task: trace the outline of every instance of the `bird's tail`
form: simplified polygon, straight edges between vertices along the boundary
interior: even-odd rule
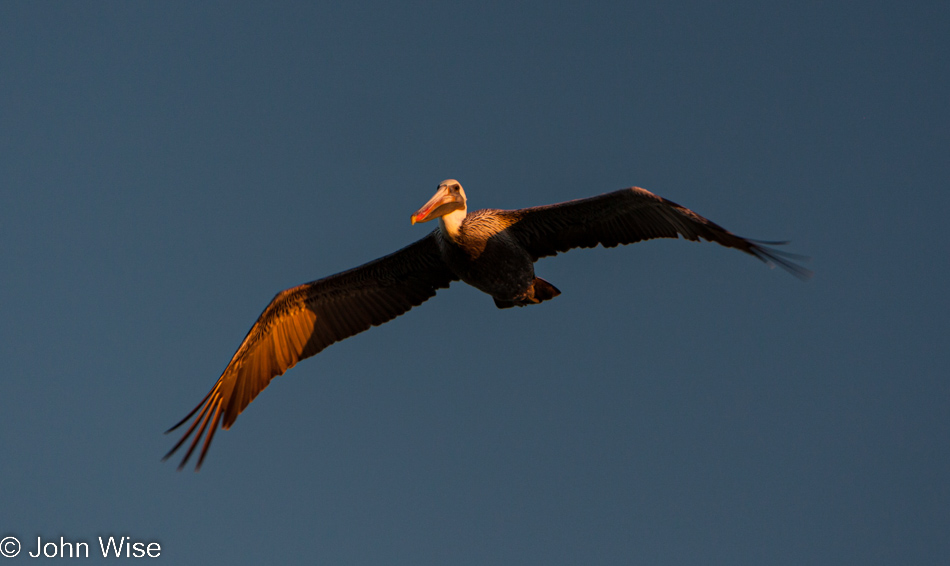
[[[561,293],[555,286],[544,280],[538,277],[535,277],[532,287],[528,293],[529,299],[533,303],[539,303],[553,298],[561,294]]]
[[[531,286],[523,296],[511,301],[500,300],[494,297],[494,302],[499,309],[510,308],[516,306],[523,306],[540,303],[546,300],[552,299],[562,293],[556,287],[541,278],[535,277]]]

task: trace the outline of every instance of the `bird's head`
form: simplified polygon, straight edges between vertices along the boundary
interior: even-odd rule
[[[459,182],[453,179],[447,179],[440,184],[435,194],[425,205],[412,215],[411,220],[412,224],[426,222],[459,211],[464,219],[466,211],[466,196]]]

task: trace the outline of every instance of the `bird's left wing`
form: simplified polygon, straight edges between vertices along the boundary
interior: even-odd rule
[[[211,391],[188,415],[167,432],[173,431],[194,416],[193,422],[179,441],[166,455],[165,460],[179,449],[192,434],[198,430],[179,467],[183,469],[203,434],[205,438],[196,468],[200,468],[218,426],[228,429],[243,410],[271,381],[301,360],[316,354],[331,344],[391,320],[435,295],[437,289],[446,287],[456,278],[441,260],[435,231],[424,238],[394,253],[350,270],[277,293],[252,327]]]
[[[803,257],[770,248],[767,244],[780,245],[786,242],[763,242],[740,237],[689,209],[637,187],[625,189],[589,198],[574,200],[556,204],[508,211],[494,211],[505,217],[508,231],[519,240],[534,260],[578,247],[590,248],[599,245],[610,247],[658,238],[683,238],[695,241],[702,239],[745,252],[771,265],[778,265],[799,278],[806,279],[812,275],[811,271],[792,261]]]

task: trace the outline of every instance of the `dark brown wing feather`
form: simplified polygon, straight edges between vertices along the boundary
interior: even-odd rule
[[[399,251],[356,268],[319,280],[285,290],[275,296],[253,326],[210,392],[193,411],[167,432],[173,431],[194,416],[193,422],[179,441],[166,455],[165,460],[179,449],[196,429],[196,434],[179,467],[183,469],[203,434],[205,438],[196,468],[200,468],[218,426],[229,429],[237,417],[270,382],[301,360],[316,354],[331,344],[393,319],[435,295],[437,289],[446,287],[456,278],[442,262],[434,232]]]
[[[590,198],[574,200],[552,205],[498,212],[513,216],[509,230],[524,246],[534,260],[578,247],[590,248],[599,245],[609,247],[657,238],[683,238],[697,242],[700,238],[748,253],[771,265],[777,265],[803,280],[809,278],[813,272],[789,260],[802,257],[772,249],[762,244],[782,245],[786,242],[761,242],[740,237],[686,208],[638,187],[634,187]]]

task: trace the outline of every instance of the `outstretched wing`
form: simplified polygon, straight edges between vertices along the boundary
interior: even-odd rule
[[[435,295],[437,289],[446,287],[456,278],[441,260],[434,231],[424,238],[394,253],[353,269],[283,291],[277,294],[255,323],[208,395],[183,419],[167,432],[175,430],[194,416],[192,424],[164,459],[176,452],[197,429],[195,436],[179,467],[183,469],[203,434],[205,438],[196,469],[201,466],[218,426],[229,429],[237,417],[270,382],[301,360],[316,354],[331,344],[391,320]]]
[[[574,200],[551,205],[502,212],[511,217],[508,231],[518,239],[535,260],[577,247],[589,248],[598,245],[609,247],[657,238],[683,238],[695,241],[702,239],[751,254],[770,265],[777,265],[799,278],[806,279],[812,276],[811,271],[791,261],[799,256],[769,248],[766,244],[781,245],[787,242],[762,242],[739,237],[687,208],[637,187],[626,189],[589,198]]]

